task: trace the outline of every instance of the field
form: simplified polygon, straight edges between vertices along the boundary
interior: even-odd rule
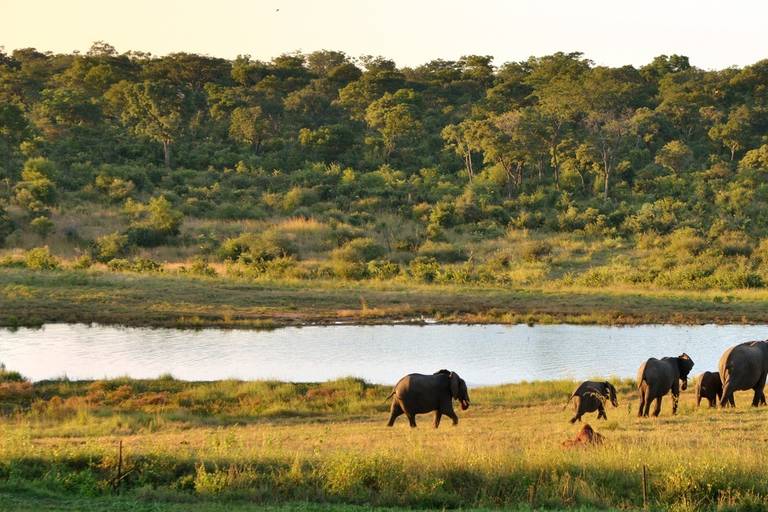
[[[14,327],[56,322],[175,327],[272,328],[283,326],[343,322],[368,323],[390,323],[394,321],[419,321],[425,318],[454,323],[478,323],[529,324],[558,323],[616,325],[664,323],[683,324],[768,323],[768,291],[756,289],[716,290],[659,290],[619,284],[601,287],[560,286],[555,283],[535,286],[510,286],[467,284],[422,284],[411,281],[391,282],[368,281],[352,283],[329,280],[249,279],[150,273],[110,272],[99,269],[62,269],[42,271],[0,265],[0,326]]]
[[[256,506],[268,510],[475,509],[559,509],[758,510],[768,507],[768,485],[763,472],[768,461],[766,409],[750,407],[751,394],[737,393],[735,410],[696,407],[692,385],[682,395],[677,416],[671,416],[671,398],[665,398],[659,418],[636,418],[637,394],[632,380],[614,381],[619,393],[619,408],[608,408],[608,420],[597,420],[594,413],[583,418],[605,437],[603,444],[568,447],[561,443],[574,437],[582,425],[570,425],[571,409],[562,408],[577,383],[565,381],[535,382],[470,389],[471,408],[460,412],[458,427],[445,420],[437,430],[431,424],[431,415],[417,416],[418,427],[412,430],[403,416],[390,428],[386,427],[389,403],[383,403],[391,388],[349,378],[326,383],[244,382],[184,382],[165,376],[155,380],[71,381],[62,380],[27,383],[8,370],[0,391],[5,414],[0,422],[0,497],[4,510],[247,510]]]

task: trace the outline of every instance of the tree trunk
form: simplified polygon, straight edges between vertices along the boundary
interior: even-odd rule
[[[170,147],[170,140],[168,139],[164,139],[163,141],[164,155],[165,166],[166,170],[171,168]]]

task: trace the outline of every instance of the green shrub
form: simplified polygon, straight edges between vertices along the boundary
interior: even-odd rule
[[[438,262],[433,257],[419,256],[410,262],[409,267],[409,271],[412,276],[418,280],[427,283],[434,282],[438,276],[440,267]]]
[[[423,257],[432,258],[441,263],[453,263],[466,261],[469,257],[465,249],[456,247],[449,243],[441,242],[437,242],[433,240],[427,240],[418,250],[418,255]]]
[[[107,266],[109,270],[119,272],[125,271],[129,271],[131,267],[131,263],[126,259],[119,258],[115,258],[108,261]]]
[[[531,241],[522,244],[518,249],[519,258],[526,262],[532,263],[540,261],[551,255],[552,251],[552,247],[550,243],[546,241]]]
[[[128,241],[129,239],[127,235],[116,232],[109,235],[102,236],[96,240],[94,251],[94,258],[99,261],[104,263],[116,258],[124,256],[128,248]]]
[[[46,238],[46,237],[54,232],[55,228],[55,223],[45,216],[41,216],[34,219],[30,222],[29,228],[32,232],[36,234],[42,238]]]
[[[388,260],[374,260],[367,263],[367,271],[369,276],[374,279],[383,280],[391,279],[400,274],[401,270],[399,265]]]
[[[61,265],[60,260],[51,255],[48,245],[41,248],[34,248],[28,251],[25,256],[25,261],[27,268],[34,270],[53,270],[58,269]]]
[[[386,248],[382,245],[372,238],[357,238],[350,241],[342,247],[334,250],[332,255],[334,260],[358,263],[365,263],[382,257],[386,252]]]

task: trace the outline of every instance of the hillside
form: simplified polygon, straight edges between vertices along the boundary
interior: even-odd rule
[[[53,54],[26,48],[0,54],[0,266],[35,270],[74,269],[79,271],[184,274],[250,281],[423,284],[558,290],[607,288],[652,294],[667,291],[709,291],[713,304],[728,303],[740,290],[765,288],[768,281],[768,212],[768,150],[764,63],[709,72],[690,65],[686,56],[661,56],[639,69],[598,67],[578,53],[562,53],[494,66],[492,56],[472,56],[399,69],[386,57],[353,58],[335,51],[285,54],[263,63],[244,55],[233,61],[181,52],[161,57],[133,52],[118,54],[108,43],[98,42],[85,54]]]

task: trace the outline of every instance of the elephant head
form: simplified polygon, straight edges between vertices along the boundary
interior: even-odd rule
[[[681,390],[685,391],[687,388],[687,383],[688,375],[692,368],[693,368],[694,364],[690,357],[685,353],[684,353],[677,358],[677,363],[681,382],[682,380]]]
[[[614,407],[618,407],[617,392],[615,388],[612,384],[607,381],[604,383],[609,396],[608,397],[611,403]]]
[[[462,410],[466,410],[469,406],[470,402],[468,395],[468,390],[465,381],[458,376],[459,375],[454,372],[449,373],[451,396],[455,399],[459,401]]]

